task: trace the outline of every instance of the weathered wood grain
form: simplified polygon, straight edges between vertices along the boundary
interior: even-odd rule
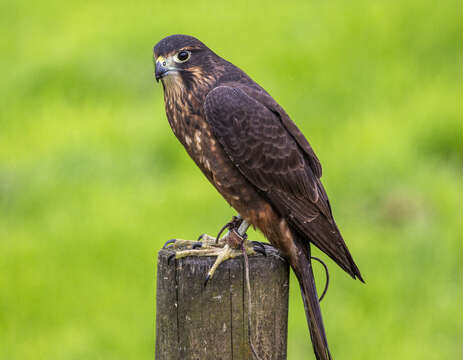
[[[156,304],[156,360],[249,360],[253,359],[248,340],[247,309],[247,295],[244,272],[244,262],[241,257],[229,260],[220,265],[214,276],[204,288],[204,282],[207,272],[215,259],[211,257],[190,257],[172,261],[168,265],[167,258],[172,252],[164,249],[159,251],[158,258]],[[289,269],[287,264],[272,247],[266,246],[268,256],[257,255],[249,258],[252,302],[252,334],[253,342],[261,360],[286,360],[287,321],[288,309]]]

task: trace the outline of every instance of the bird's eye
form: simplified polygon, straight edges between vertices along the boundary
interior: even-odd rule
[[[190,57],[191,53],[188,51],[181,51],[174,56],[174,60],[178,63],[182,63],[187,61]]]

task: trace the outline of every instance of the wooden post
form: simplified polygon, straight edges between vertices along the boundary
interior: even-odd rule
[[[173,259],[169,265],[167,260],[172,251],[159,250],[158,259],[156,305],[156,360],[254,360],[249,346],[247,309],[248,295],[246,288],[244,269],[244,259],[240,257],[229,260],[220,265],[213,277],[204,288],[204,282],[207,273],[216,258],[209,257],[189,257],[177,260]],[[252,303],[251,332],[252,340],[257,353],[261,360],[286,360],[289,277],[289,266],[274,248],[266,245],[268,256],[258,255],[249,257],[250,277]]]

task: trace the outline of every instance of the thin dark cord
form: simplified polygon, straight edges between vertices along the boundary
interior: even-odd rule
[[[324,290],[322,294],[319,299],[319,302],[321,302],[327,292],[329,284],[329,273],[327,265],[320,259],[316,257],[311,256],[311,259],[313,259],[317,261],[322,264],[325,270],[326,276],[326,282]]]
[[[252,339],[252,332],[251,328],[252,324],[251,319],[252,310],[251,293],[250,281],[249,272],[249,263],[248,258],[245,247],[246,235],[245,233],[243,236],[243,241],[241,245],[242,250],[245,263],[245,277],[248,295],[248,338],[249,342],[253,355],[257,360],[261,360],[256,351]]]

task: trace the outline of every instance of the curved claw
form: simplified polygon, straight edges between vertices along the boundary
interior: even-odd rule
[[[192,245],[192,249],[202,248],[200,247],[202,247],[202,243],[198,241],[198,242],[193,243]]]
[[[167,263],[169,266],[171,261],[174,257],[175,259],[176,254],[174,253],[170,255],[169,255],[167,259]]]
[[[263,244],[257,241],[252,241],[254,251],[255,251],[262,254],[266,257],[267,257],[267,255],[265,247]]]
[[[199,236],[197,239],[197,241],[201,241],[206,234],[204,233],[200,235]]]
[[[207,274],[204,284],[204,287],[206,287],[208,283],[208,281],[209,281],[211,277],[210,274]]]
[[[163,246],[163,250],[164,249],[168,246],[167,245],[175,243],[177,240],[178,239],[172,239],[168,240]]]

